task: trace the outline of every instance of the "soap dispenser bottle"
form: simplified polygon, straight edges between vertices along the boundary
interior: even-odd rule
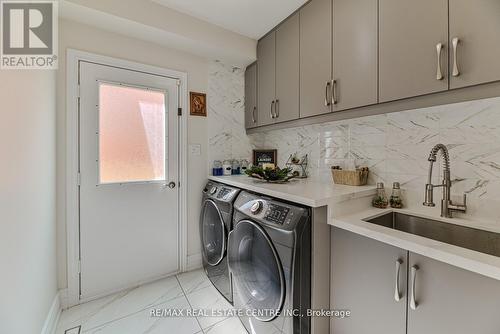
[[[378,183],[377,184],[377,191],[375,196],[372,201],[372,206],[378,208],[384,209],[387,208],[388,204],[388,199],[385,191],[384,184],[385,183],[380,182]]]
[[[403,207],[403,203],[401,195],[401,191],[399,182],[394,182],[393,185],[393,187],[390,199],[390,206],[393,208],[398,208],[398,209]]]

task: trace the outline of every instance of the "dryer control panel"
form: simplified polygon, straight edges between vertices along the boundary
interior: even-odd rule
[[[213,199],[223,202],[231,202],[235,199],[239,192],[239,189],[235,188],[222,184],[209,181],[203,190],[204,194]]]

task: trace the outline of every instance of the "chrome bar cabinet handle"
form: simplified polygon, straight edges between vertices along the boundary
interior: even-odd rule
[[[255,113],[256,111],[256,106],[254,106],[252,112],[252,122],[255,123],[256,123]]]
[[[275,114],[274,112],[275,118],[279,118],[279,114],[280,116],[279,111],[280,111],[279,108],[279,99],[276,99],[275,104]]]
[[[443,76],[441,68],[441,55],[443,47],[443,45],[442,43],[438,43],[436,46],[437,56],[437,70],[436,79],[439,80],[443,80],[444,77]]]
[[[325,101],[324,103],[327,107],[331,105],[331,103],[329,97],[329,93],[331,84],[330,81],[327,81],[325,87]]]
[[[273,110],[275,105],[275,101],[273,100],[271,103],[270,115],[271,119],[272,119],[276,118],[274,116],[274,110]]]
[[[410,308],[415,311],[418,306],[418,302],[416,300],[416,291],[415,293],[416,287],[416,282],[417,272],[420,268],[416,265],[415,265],[411,267],[411,278],[410,287],[411,291],[410,296]]]
[[[453,69],[452,74],[454,77],[458,77],[460,74],[460,72],[458,66],[457,53],[458,45],[460,41],[459,38],[456,37],[452,39],[453,53]]]
[[[396,262],[396,268],[395,287],[395,292],[394,297],[396,302],[399,302],[402,298],[402,294],[400,291],[400,278],[401,266],[403,263],[404,262],[400,259],[399,258]]]
[[[337,88],[337,80],[332,80],[332,104],[336,105],[338,103]]]

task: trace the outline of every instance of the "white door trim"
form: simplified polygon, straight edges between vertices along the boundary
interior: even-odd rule
[[[66,211],[67,265],[67,281],[68,285],[67,303],[66,307],[74,306],[82,302],[79,298],[80,271],[79,258],[80,254],[79,233],[79,197],[78,184],[79,180],[78,171],[79,154],[78,123],[78,109],[79,87],[78,83],[79,61],[85,61],[158,75],[174,78],[180,80],[180,105],[183,111],[180,118],[179,141],[179,213],[180,225],[179,256],[180,270],[185,271],[187,267],[187,144],[187,108],[188,104],[187,85],[187,73],[100,55],[72,49],[67,49],[66,86],[66,136],[67,140],[66,155]]]

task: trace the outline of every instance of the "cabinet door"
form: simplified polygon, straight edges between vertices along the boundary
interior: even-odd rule
[[[332,73],[332,0],[313,0],[303,7],[300,11],[300,118],[323,114],[331,112],[330,95],[330,88]]]
[[[496,0],[478,0],[474,1],[466,0],[450,0],[449,4],[450,8],[450,42],[451,62],[450,67],[452,71],[454,67],[454,59],[452,40],[457,37],[459,40],[457,47],[457,67],[459,71],[459,76],[451,76],[450,88],[457,88],[500,80],[500,45],[499,41],[500,23],[500,1]]]
[[[331,332],[342,334],[360,334],[364,333],[381,334],[406,334],[406,285],[407,251],[337,228],[332,228],[332,284],[331,309],[347,309],[351,311],[351,317],[342,319],[333,318]],[[396,291],[399,287],[400,300],[396,302]],[[399,276],[397,271],[396,261],[400,261],[399,270]]]
[[[278,27],[276,31],[276,95],[275,118],[275,122],[282,122],[297,119],[299,118],[299,25],[299,15],[295,14]]]
[[[276,57],[275,32],[273,31],[259,41],[257,48],[257,52],[258,64],[257,68],[258,105],[257,111],[258,115],[258,126],[268,125],[274,123],[274,119],[271,112],[274,110],[275,92],[275,80],[276,62],[275,64]]]
[[[499,332],[500,324],[499,312],[500,308],[500,281],[492,279],[440,262],[410,252],[410,268],[415,265],[419,268],[416,272],[415,287],[415,298],[417,305],[415,311],[409,306],[408,317],[408,334],[441,334],[445,333],[462,334],[491,334]],[[411,288],[413,281],[413,275],[409,276],[409,285]]]
[[[383,102],[448,90],[448,76],[447,72],[448,64],[447,46],[448,34],[448,0],[379,0],[379,101]],[[443,46],[438,59],[437,46],[440,42]],[[438,80],[438,63],[442,74],[442,79]]]
[[[336,111],[378,103],[378,0],[333,0],[334,43],[333,41],[334,57],[333,76],[335,80],[334,86],[336,102],[332,108]]]
[[[257,114],[257,63],[254,63],[246,68],[245,75],[245,125],[246,129],[256,127],[258,123],[257,122],[258,117]]]

